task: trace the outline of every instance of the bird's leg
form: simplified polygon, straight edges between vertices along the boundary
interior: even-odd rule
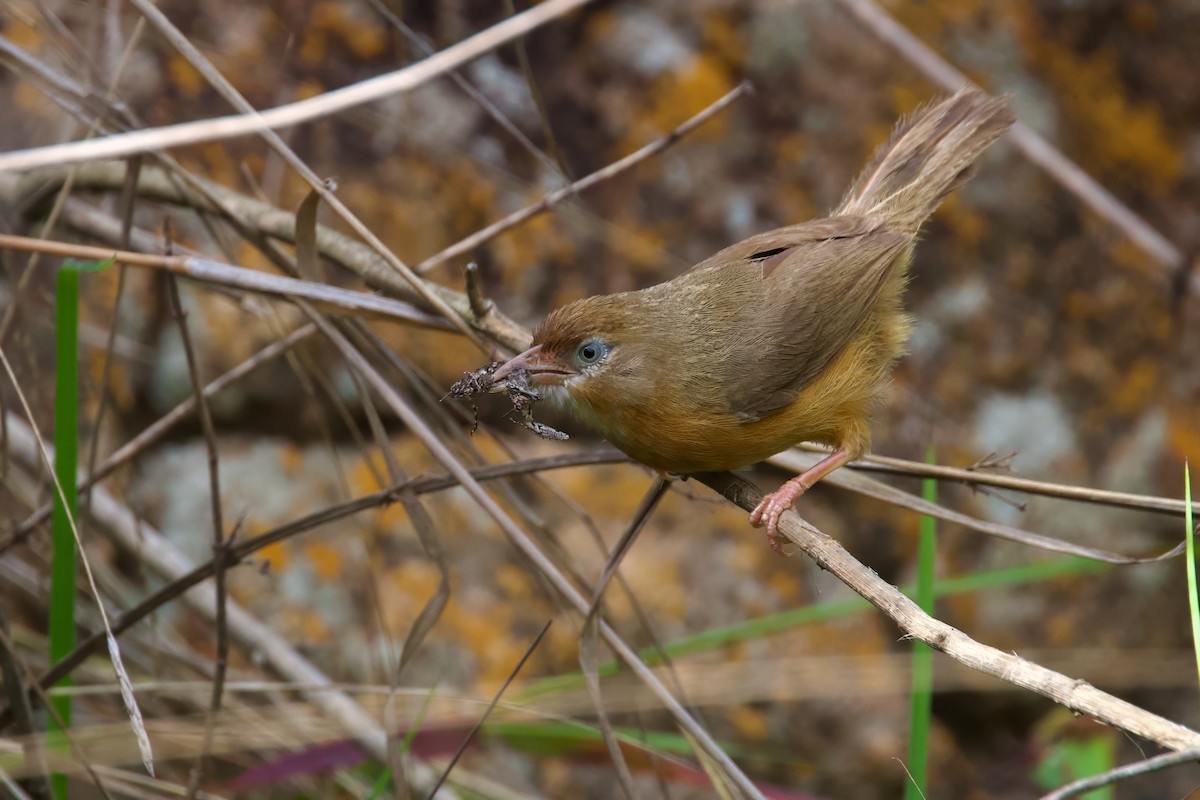
[[[854,456],[850,450],[842,446],[815,464],[803,473],[784,483],[776,492],[767,494],[751,513],[749,520],[752,527],[761,527],[765,524],[768,543],[773,552],[782,553],[782,546],[779,540],[778,523],[783,512],[793,507],[796,500],[817,482],[831,472],[852,460]]]

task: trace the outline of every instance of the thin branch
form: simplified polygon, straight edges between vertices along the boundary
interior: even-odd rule
[[[198,188],[183,188],[162,168],[151,168],[142,170],[138,188],[142,197],[183,206],[222,217],[243,228],[247,227],[263,235],[286,242],[294,242],[295,217],[293,213],[245,196],[230,189],[194,176],[188,176],[188,182]],[[409,301],[420,301],[420,295],[388,265],[382,256],[369,247],[327,226],[317,225],[317,245],[323,257],[359,275],[368,285]],[[473,320],[467,297],[461,293],[435,283],[428,283],[424,286],[489,337],[517,353],[528,346],[530,333],[496,309],[483,320]],[[55,169],[36,172],[18,181],[14,175],[0,173],[0,191],[13,198],[15,204],[30,205],[44,192],[63,182],[67,172]],[[99,191],[112,191],[121,185],[124,169],[120,162],[100,162],[83,166],[73,177],[77,185]],[[109,232],[89,207],[73,201],[68,204],[68,212],[75,212],[71,222],[76,228],[114,241],[115,234]]]
[[[210,702],[206,719],[202,746],[191,771],[188,784],[188,799],[195,798],[212,743],[216,716],[220,710],[228,659],[229,637],[226,616],[226,603],[227,599],[225,559],[220,556],[226,547],[219,475],[219,455],[214,424],[203,391],[191,336],[187,324],[187,317],[181,301],[176,277],[169,275],[167,283],[169,299],[181,336],[194,397],[206,444],[213,534],[215,603],[216,655]]]
[[[536,159],[552,170],[559,172],[559,165],[551,158],[544,153],[481,91],[472,84],[458,69],[449,73],[448,77],[469,97],[475,102],[520,145]],[[433,55],[436,51],[426,38],[415,31],[386,6],[382,0],[368,0],[373,9],[404,35],[420,53],[427,57]]]
[[[433,800],[438,790],[442,786],[468,746],[497,705],[501,698],[538,646],[554,620],[548,620],[532,641],[502,685],[492,698],[484,712],[475,723],[448,763],[435,785],[428,795],[428,800]]]
[[[356,513],[390,505],[398,501],[399,493],[407,488],[417,495],[453,488],[459,485],[458,480],[449,474],[411,478],[406,483],[364,496],[308,515],[233,545],[224,551],[225,567],[231,569],[262,548]],[[213,575],[216,567],[214,559],[174,576],[170,582],[112,621],[114,635],[119,635]],[[625,456],[614,451],[602,452],[550,457],[477,468],[470,473],[480,482],[547,470],[627,461]],[[39,685],[52,686],[72,671],[98,650],[104,641],[103,634],[97,633],[79,642],[72,652],[57,662],[38,678]],[[7,712],[0,715],[0,726],[7,720]]]
[[[1075,680],[1022,658],[976,641],[963,632],[927,614],[915,603],[869,568],[851,556],[840,544],[805,521],[790,509],[780,520],[780,531],[818,564],[874,605],[895,622],[902,631],[971,668],[1042,695],[1074,712],[1090,716],[1106,724],[1175,750],[1200,748],[1200,733],[1099,690],[1083,681]],[[731,473],[704,473],[693,476],[746,511],[752,510],[762,498],[762,491]]]
[[[604,593],[627,553],[667,490],[668,478],[656,476],[635,513],[628,528],[614,548],[599,580],[594,586],[591,601],[586,613],[580,636],[579,659],[589,696],[593,703],[602,735],[610,760],[616,769],[618,781],[627,798],[634,800],[637,796],[632,776],[605,710],[599,675],[599,657],[598,626]]]
[[[466,293],[472,313],[479,319],[486,317],[495,307],[495,302],[485,296],[478,264],[473,261],[466,265],[465,272],[465,283]]]
[[[111,395],[109,390],[119,325],[121,317],[120,313],[126,285],[127,269],[126,265],[119,265],[116,291],[113,303],[100,380],[98,384],[99,404],[92,427],[88,451],[88,474],[94,474],[100,447],[100,438]],[[142,162],[142,157],[133,157],[126,164],[126,175],[118,201],[119,214],[121,225],[121,247],[128,250],[133,226],[133,217],[137,202],[136,185]],[[80,517],[85,520],[89,494],[85,487],[79,491],[83,512]]]
[[[282,129],[331,115],[352,107],[412,90],[496,48],[584,5],[591,0],[547,0],[523,13],[495,25],[408,67],[307,99],[260,112],[250,111],[241,114],[112,135],[95,140],[19,150],[0,154],[0,171],[25,171],[42,166],[70,164],[99,159],[121,157]]]
[[[206,283],[291,299],[304,298],[323,310],[360,317],[409,322],[439,330],[452,329],[445,319],[420,310],[408,303],[374,294],[335,287],[324,284],[262,272],[198,257],[160,255],[98,247],[0,233],[0,248],[42,253],[82,259],[101,260],[111,258],[121,264],[158,269]]]
[[[1016,527],[979,519],[944,507],[851,470],[837,470],[824,480],[830,485],[848,489],[919,513],[936,517],[993,536],[1036,548],[1113,564],[1147,563],[1177,557],[1185,545],[1181,542],[1165,552],[1147,556],[1132,556],[1077,544],[1060,539],[1039,534]],[[771,463],[785,465],[790,471],[800,472],[812,465],[818,457],[812,454],[791,450],[773,457]]]
[[[871,454],[850,464],[854,469],[917,477],[929,477],[971,485],[988,486],[1033,494],[1107,506],[1159,513],[1182,517],[1185,512],[1184,500],[1157,496],[1119,492],[1023,478],[1011,475],[990,473],[934,464],[928,464],[902,459]],[[815,445],[801,445],[801,449],[813,452],[828,452]]]
[[[664,151],[714,116],[752,88],[748,81],[742,83],[665,135],[625,157],[562,188],[549,193],[539,201],[523,208],[461,240],[457,243],[419,263],[413,270],[423,274],[451,259],[469,252],[502,233],[546,211],[568,198],[617,176],[647,159]]]
[[[1175,766],[1200,760],[1200,748],[1163,754],[1137,762],[1118,767],[1100,774],[1077,780],[1043,796],[1040,800],[1062,800],[1082,794],[1090,790],[1114,784],[1122,780],[1147,774]]]

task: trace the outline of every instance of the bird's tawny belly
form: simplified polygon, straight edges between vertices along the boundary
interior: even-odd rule
[[[762,460],[805,440],[835,444],[837,437],[836,427],[803,419],[785,411],[761,421],[746,423],[731,417],[725,419],[696,417],[672,420],[655,420],[652,424],[631,426],[623,430],[603,431],[610,442],[637,461],[664,472],[679,473],[728,470],[746,466]]]

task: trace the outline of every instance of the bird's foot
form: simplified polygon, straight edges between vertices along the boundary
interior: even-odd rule
[[[793,507],[797,499],[805,493],[809,487],[798,476],[784,483],[776,492],[767,494],[751,513],[749,519],[752,527],[765,527],[768,544],[773,552],[782,554],[782,546],[778,530],[778,522],[784,512]]]

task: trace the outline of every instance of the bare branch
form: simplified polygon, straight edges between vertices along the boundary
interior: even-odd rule
[[[670,132],[627,156],[562,188],[549,193],[539,201],[515,212],[465,238],[448,248],[422,261],[415,267],[415,271],[423,274],[450,259],[467,253],[504,232],[546,211],[568,198],[614,177],[651,157],[664,151],[714,116],[751,89],[749,82],[743,82]]]
[[[110,258],[121,264],[159,269],[206,283],[272,295],[289,299],[304,298],[322,309],[363,318],[375,318],[409,322],[444,331],[452,328],[445,319],[420,310],[408,303],[376,295],[268,273],[192,256],[167,256],[89,246],[4,234],[0,234],[0,247],[84,259],[102,260]]]
[[[0,171],[24,171],[42,166],[59,165],[152,152],[192,144],[217,141],[289,127],[331,115],[352,107],[411,90],[590,2],[586,0],[548,0],[410,66],[330,92],[262,112],[248,111],[241,114],[108,136],[95,140],[0,153]]]
[[[1200,760],[1200,750],[1193,749],[1164,754],[1123,766],[1092,776],[1075,781],[1043,796],[1040,800],[1062,800],[1082,794],[1090,790],[1114,784],[1119,781],[1187,763]]]
[[[1175,750],[1200,748],[1200,733],[1147,711],[1102,691],[1082,681],[1072,679],[1015,655],[978,642],[959,630],[925,613],[910,599],[852,556],[835,540],[813,527],[790,509],[781,519],[780,531],[824,569],[828,571],[887,615],[906,633],[967,666],[1048,698],[1074,712],[1088,715],[1106,724]],[[706,473],[693,476],[748,512],[762,499],[762,491],[731,473]]]

